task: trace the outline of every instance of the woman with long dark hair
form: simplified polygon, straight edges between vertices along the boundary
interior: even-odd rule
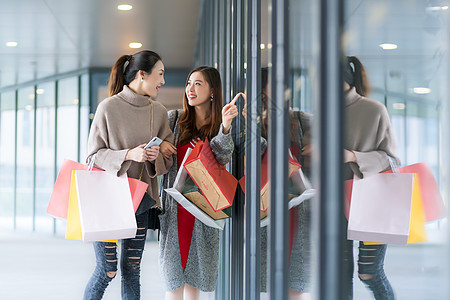
[[[165,188],[172,187],[178,170],[188,148],[193,148],[198,141],[208,139],[214,155],[218,162],[224,165],[230,161],[234,148],[234,143],[230,133],[232,120],[238,113],[235,104],[239,94],[228,104],[223,107],[221,78],[216,68],[202,66],[191,71],[187,79],[183,101],[183,109],[169,111],[169,123],[174,132],[175,139],[174,144],[166,143],[161,144],[161,152],[170,157],[174,154],[174,164],[167,174],[162,178],[162,194],[163,212],[160,216],[161,229],[160,252],[160,271],[166,285],[166,299],[198,299],[200,291],[209,292],[215,289],[217,282],[219,262],[219,230],[208,226],[199,221],[165,192]]]
[[[118,176],[126,173],[128,177],[136,178],[148,183],[147,193],[158,203],[154,206],[160,206],[157,177],[167,172],[173,163],[172,157],[164,157],[160,152],[159,145],[144,149],[147,142],[153,137],[157,137],[168,142],[173,142],[173,135],[168,123],[167,111],[163,105],[150,99],[156,97],[161,86],[165,84],[164,77],[164,65],[159,55],[151,51],[142,51],[131,55],[123,55],[117,60],[112,69],[109,81],[109,89],[110,97],[102,101],[98,106],[90,131],[88,145],[88,163],[95,156],[95,166]],[[122,240],[121,256],[122,294],[122,299],[140,299],[140,263],[144,249],[148,224],[149,210],[152,203],[148,197],[144,197],[140,205],[136,216],[137,228],[136,237]],[[86,287],[83,299],[101,299],[108,284],[116,276],[118,259],[117,254],[117,244],[112,242],[94,242],[94,247],[97,264],[95,270]]]

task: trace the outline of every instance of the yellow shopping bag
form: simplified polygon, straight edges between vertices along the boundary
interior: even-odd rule
[[[75,179],[75,169],[72,172],[70,188],[69,201],[68,205],[67,220],[66,233],[65,238],[68,239],[78,240],[82,240],[81,226],[79,209],[77,195]],[[108,240],[103,242],[116,242],[119,240]]]
[[[412,197],[411,210],[410,227],[408,239],[407,243],[413,243],[426,242],[428,241],[425,226],[425,214],[422,200],[421,195],[420,187],[417,174],[414,174],[414,181]],[[379,244],[383,243],[368,242],[364,242],[364,244],[368,245]]]

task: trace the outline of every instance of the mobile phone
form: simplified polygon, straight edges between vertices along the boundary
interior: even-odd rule
[[[153,146],[159,146],[162,142],[161,138],[155,137],[151,139],[144,148],[145,149],[147,149]]]

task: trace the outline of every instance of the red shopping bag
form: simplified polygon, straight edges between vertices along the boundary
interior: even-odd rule
[[[194,148],[185,162],[184,167],[200,190],[214,211],[219,211],[232,205],[238,182],[234,176],[226,170],[224,166],[219,163],[215,158],[209,143],[207,139],[205,142],[199,141]]]
[[[47,209],[47,213],[53,216],[67,219],[71,181],[72,173],[73,170],[88,170],[89,166],[71,160],[65,159],[62,165],[55,183]],[[141,201],[148,186],[147,183],[132,178],[128,178],[134,209],[136,211]],[[101,169],[93,168],[94,171],[102,171]]]

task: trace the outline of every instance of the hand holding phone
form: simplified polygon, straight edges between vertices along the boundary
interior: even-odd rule
[[[161,138],[155,137],[151,139],[144,148],[145,149],[147,149],[153,146],[159,146],[162,142]]]

